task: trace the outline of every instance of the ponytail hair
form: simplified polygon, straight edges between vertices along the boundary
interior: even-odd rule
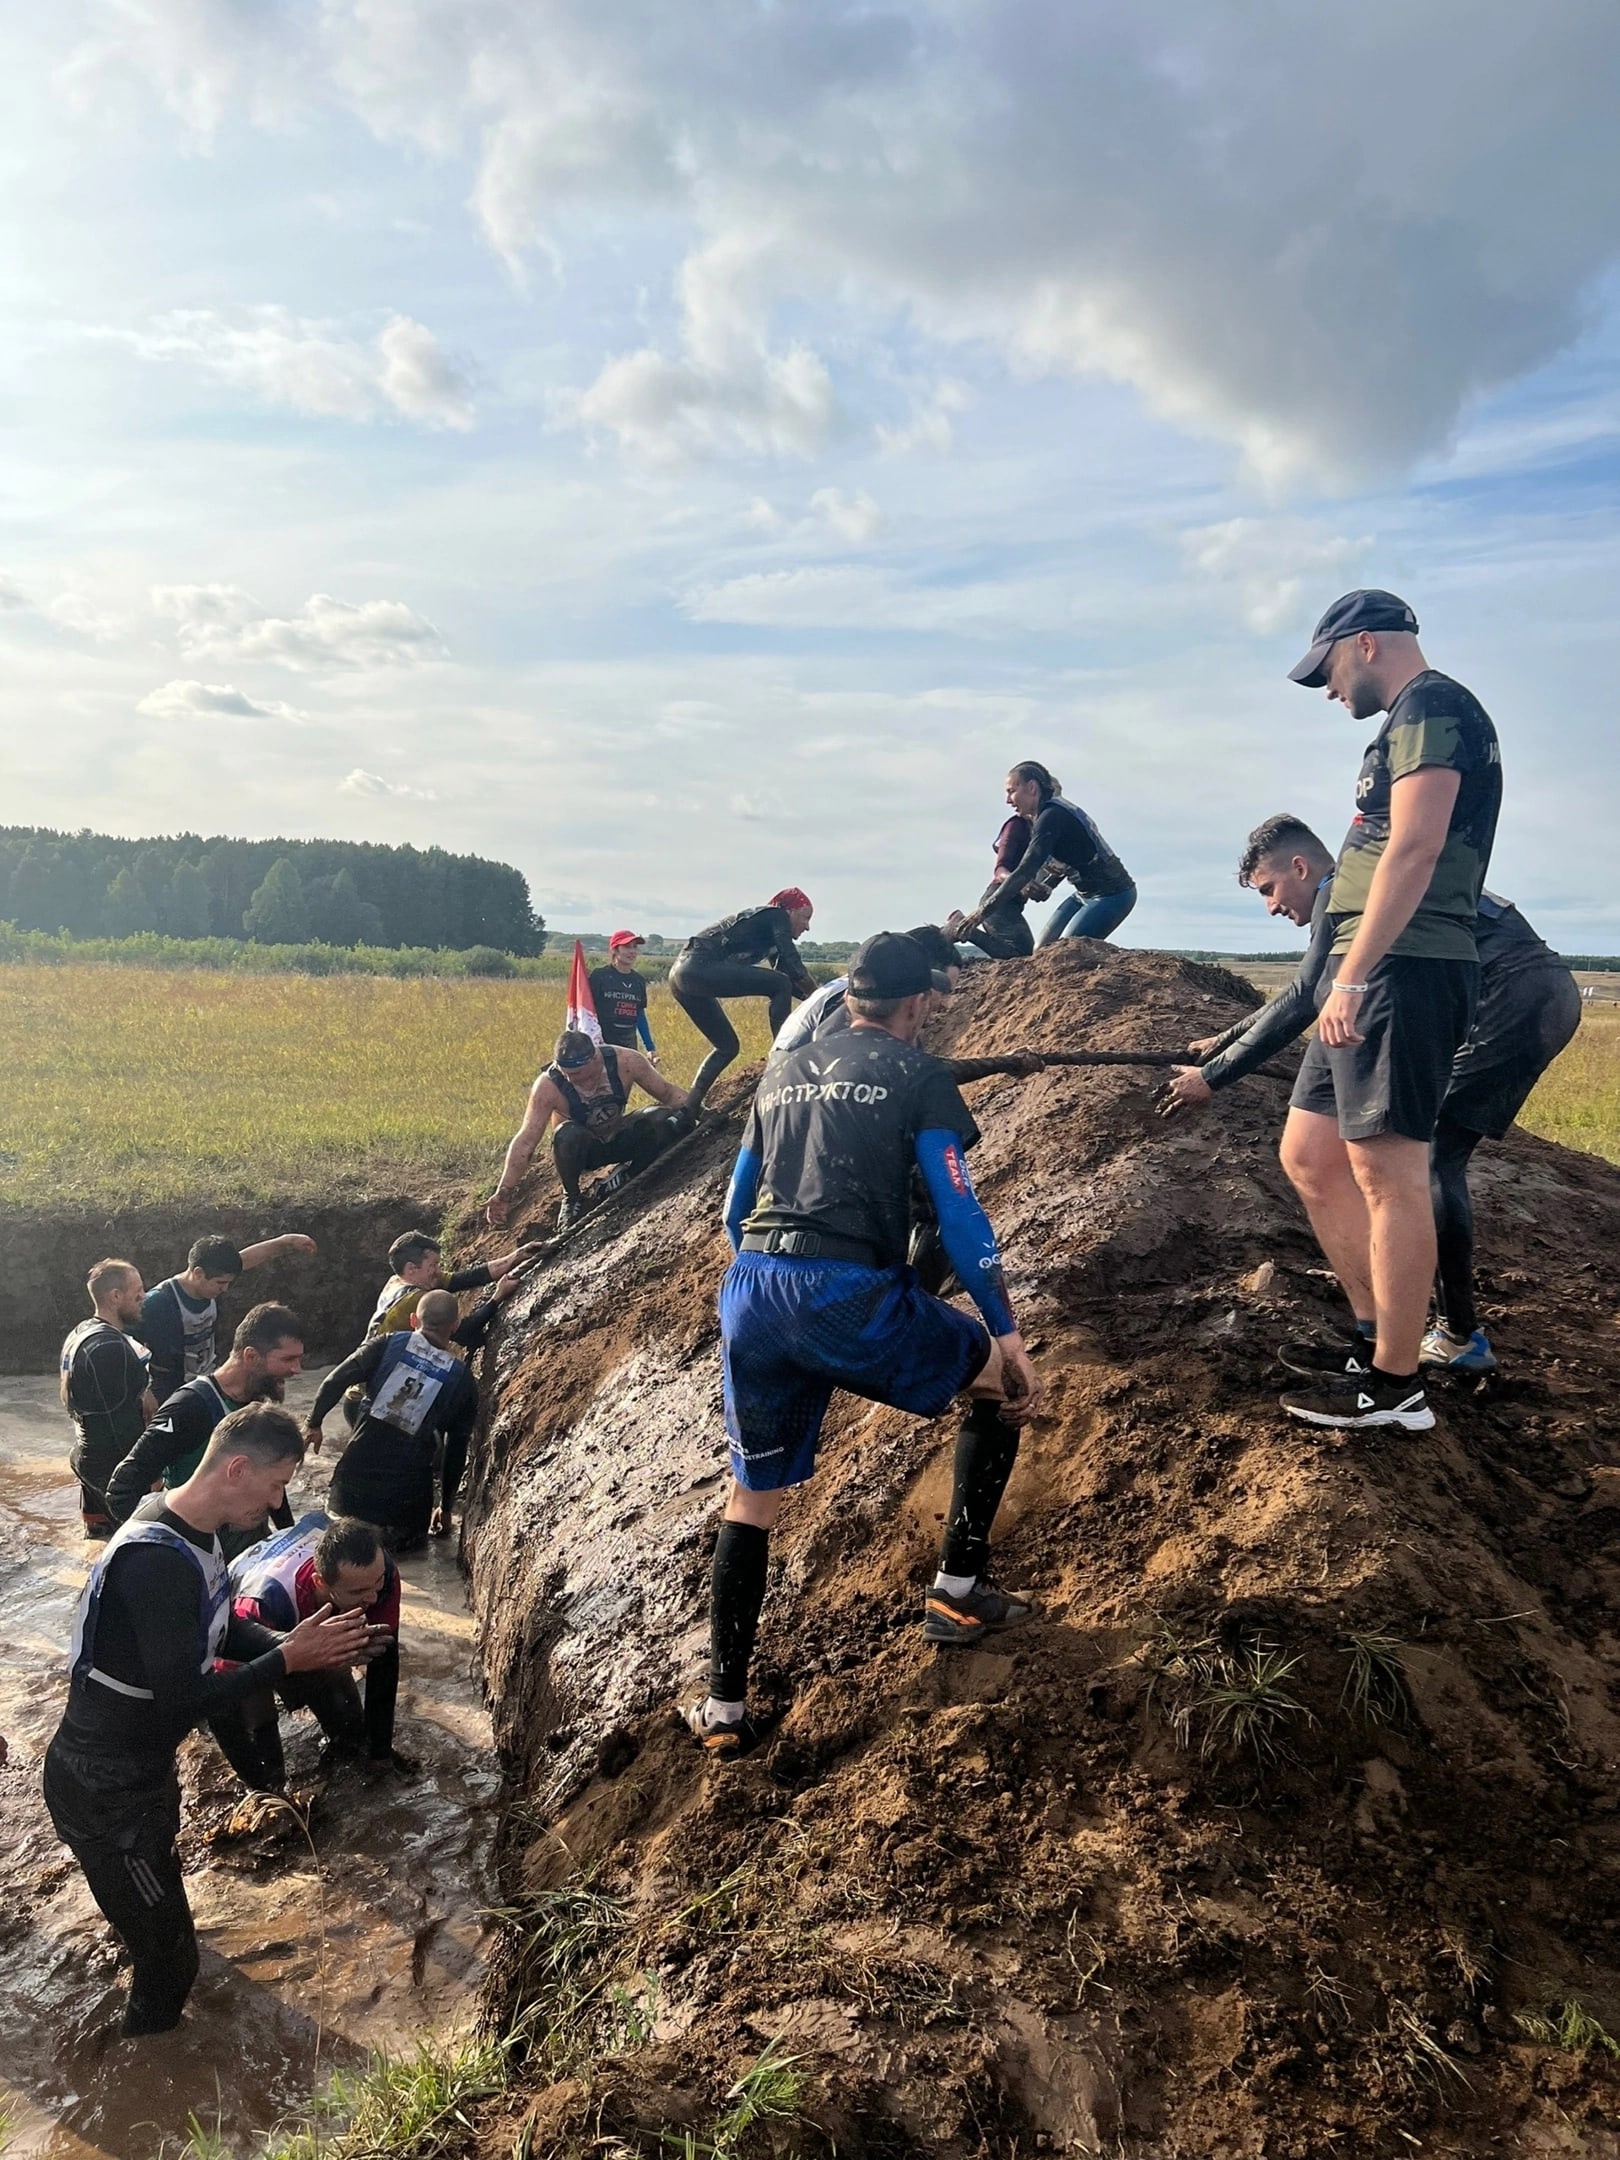
[[[1061,793],[1061,783],[1044,765],[1036,761],[1021,761],[1011,768],[1013,776],[1021,782],[1033,781],[1039,788],[1043,805]]]

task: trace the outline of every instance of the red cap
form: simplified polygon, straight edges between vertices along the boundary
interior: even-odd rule
[[[807,910],[812,909],[812,903],[806,893],[800,888],[790,887],[775,893],[768,904],[788,910],[802,909]]]
[[[612,933],[609,940],[609,951],[616,951],[629,946],[643,945],[646,941],[641,935],[622,928]]]

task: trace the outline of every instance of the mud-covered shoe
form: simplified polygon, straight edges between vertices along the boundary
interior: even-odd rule
[[[740,1720],[728,1721],[710,1716],[708,1698],[704,1697],[679,1711],[679,1719],[705,1754],[717,1760],[732,1760],[749,1753],[763,1735],[754,1720],[745,1713]]]
[[[597,1195],[565,1196],[559,1206],[556,1229],[559,1235],[565,1234],[585,1218],[597,1203]]]
[[[1008,1595],[981,1580],[965,1593],[954,1595],[935,1587],[925,1594],[923,1626],[925,1640],[939,1646],[967,1646],[982,1640],[985,1635],[1021,1624],[1032,1617],[1033,1609],[1031,1602]]]
[[[1483,1329],[1475,1329],[1465,1338],[1455,1336],[1443,1327],[1435,1326],[1424,1335],[1420,1351],[1420,1366],[1448,1371],[1466,1377],[1480,1377],[1498,1370],[1498,1362]]]
[[[1410,1431],[1428,1430],[1436,1423],[1420,1377],[1393,1379],[1371,1374],[1364,1376],[1323,1376],[1316,1384],[1287,1392],[1280,1397],[1281,1406],[1291,1416],[1316,1426],[1349,1429],[1394,1427]]]
[[[1278,1346],[1276,1357],[1286,1369],[1310,1378],[1326,1375],[1356,1377],[1371,1372],[1374,1353],[1373,1341],[1359,1332],[1321,1330],[1313,1335],[1286,1340]]]

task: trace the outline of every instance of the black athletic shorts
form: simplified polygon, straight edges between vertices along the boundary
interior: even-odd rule
[[[1372,969],[1366,994],[1359,1000],[1359,1044],[1329,1050],[1315,1037],[1309,1045],[1291,1096],[1291,1106],[1336,1117],[1341,1138],[1356,1142],[1389,1133],[1428,1143],[1450,1085],[1454,1060],[1471,1027],[1478,992],[1479,968],[1476,962],[1389,956]],[[1317,989],[1317,1009],[1325,1003],[1341,961],[1331,958]]]
[[[1508,1131],[1540,1076],[1573,1038],[1581,1018],[1580,992],[1568,968],[1556,961],[1499,973],[1493,969],[1482,990],[1472,1030],[1457,1054],[1443,1107],[1445,1118],[1469,1131],[1498,1139]]]

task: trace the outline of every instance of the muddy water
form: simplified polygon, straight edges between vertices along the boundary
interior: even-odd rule
[[[202,1972],[179,2033],[130,2043],[116,2036],[123,1982],[109,1932],[49,1824],[40,1797],[40,1761],[61,1709],[65,1644],[88,1553],[66,1464],[67,1426],[48,1380],[0,1379],[0,1726],[11,1755],[0,1775],[0,2096],[13,2125],[7,2160],[143,2160],[182,2138],[193,2114],[241,2153],[341,2067],[470,2022],[486,1944],[487,1875],[497,1784],[488,1721],[470,1674],[472,1625],[453,1551],[439,1546],[405,1558],[398,1749],[419,1761],[419,1774],[374,1785],[355,1767],[320,1785],[315,1773],[320,1738],[308,1717],[282,1723],[294,1795],[312,1794],[309,1844],[290,1822],[232,1835],[235,1783],[207,1736],[189,1741],[181,1759],[186,1801],[182,1848],[202,1952]],[[331,1464],[313,1462],[292,1488],[294,1507],[320,1504]],[[288,1392],[294,1407],[306,1408],[315,1382],[308,1376]]]

